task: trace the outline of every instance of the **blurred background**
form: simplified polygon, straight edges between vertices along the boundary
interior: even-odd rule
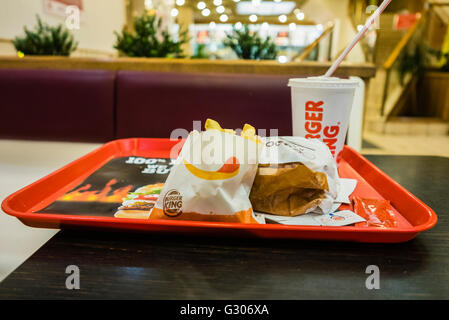
[[[80,29],[73,32],[79,46],[72,56],[97,56],[112,57],[120,55],[113,47],[114,39],[114,31],[133,30],[134,19],[143,15],[157,15],[162,17],[170,32],[176,37],[180,30],[188,30],[190,41],[184,45],[185,54],[189,56],[196,55],[201,48],[203,56],[212,59],[237,59],[235,53],[223,45],[223,41],[233,28],[242,29],[245,24],[250,25],[250,31],[260,32],[261,37],[272,37],[284,62],[303,59],[325,61],[336,55],[355,34],[355,27],[365,19],[366,1],[305,0],[287,1],[278,0],[270,1],[209,0],[203,1],[181,0],[43,0],[32,1],[26,0],[3,0],[0,26],[1,54],[16,54],[10,41],[22,32],[24,26],[36,25],[36,14],[51,25],[63,22],[66,17],[66,6],[77,5],[81,10]],[[351,53],[349,60],[363,62],[366,58],[359,47]],[[308,56],[300,56],[299,53],[316,41]]]
[[[84,68],[79,59],[113,59],[119,65],[124,57],[166,58],[168,66],[162,71],[180,68],[169,66],[173,59],[184,59],[186,65],[181,68],[191,71],[204,70],[204,61],[216,61],[216,65],[208,63],[207,71],[223,72],[222,63],[226,61],[226,72],[233,73],[287,74],[309,75],[318,74],[342,52],[380,2],[375,0],[251,0],[203,0],[1,0],[0,5],[0,67],[19,68],[18,62],[6,58],[11,57],[19,59],[36,55],[71,56],[73,68]],[[361,77],[366,83],[362,122],[363,147],[365,152],[416,153],[449,155],[447,139],[449,127],[449,63],[447,59],[449,52],[449,0],[393,0],[387,9],[345,60],[346,66],[353,66],[342,74]],[[60,53],[43,50],[39,51],[30,44],[32,39],[44,32],[37,29],[38,23],[55,27],[62,24],[73,38]],[[158,47],[154,51],[141,49],[151,45],[141,40],[152,33],[159,39]],[[264,70],[259,60],[270,60],[284,67]],[[238,64],[241,60],[254,61],[253,65],[245,64],[245,68]],[[68,8],[79,8],[79,20]],[[151,59],[146,61],[145,68],[153,71]],[[32,67],[43,67],[40,61],[26,65]],[[23,31],[27,28],[30,34]]]

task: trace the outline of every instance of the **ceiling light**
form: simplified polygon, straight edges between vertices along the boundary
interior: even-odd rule
[[[173,8],[171,11],[171,16],[174,17],[178,16],[179,11],[177,10],[179,9]]]
[[[285,23],[287,20],[287,16],[285,15],[280,15],[278,18],[281,23]]]
[[[200,10],[202,10],[206,8],[206,3],[202,1],[200,1],[199,3],[198,1],[197,8]]]
[[[260,16],[278,16],[282,14],[288,15],[294,10],[296,6],[296,2],[292,1],[285,1],[278,3],[273,2],[275,1],[264,1],[260,2],[257,6],[251,1],[242,1],[236,4],[236,13],[239,15],[249,15],[254,14]]]
[[[225,7],[223,6],[218,6],[216,9],[217,12],[220,13],[224,13],[225,9]]]
[[[220,6],[222,4],[222,0],[214,0],[213,2],[215,6]]]
[[[234,27],[236,28],[234,29],[240,30],[243,26],[241,22],[237,22]]]
[[[152,0],[145,0],[144,2],[144,6],[146,10],[150,10],[154,7],[153,6]]]
[[[262,29],[268,29],[269,28],[269,24],[267,22],[263,22],[261,26]]]
[[[202,10],[201,14],[204,16],[207,16],[205,17],[209,16],[211,12],[210,11],[210,10],[206,8],[207,9]]]
[[[209,27],[210,29],[214,29],[216,27],[216,23],[212,21],[212,22],[209,23]]]
[[[282,1],[283,0],[274,0],[274,2],[278,3]]]
[[[278,57],[277,60],[279,63],[284,63],[288,62],[288,57],[283,55],[282,55]]]
[[[305,16],[306,15],[302,12],[300,12],[296,14],[297,19],[301,21],[304,20]]]
[[[185,0],[176,0],[176,5],[181,6],[183,6],[185,4]]]
[[[228,20],[228,16],[226,14],[222,14],[219,18],[221,22],[226,22]]]
[[[249,20],[252,22],[256,22],[258,18],[257,15],[253,15],[255,14],[249,16]]]
[[[296,28],[296,24],[294,23],[290,23],[289,26],[290,31],[294,31]]]

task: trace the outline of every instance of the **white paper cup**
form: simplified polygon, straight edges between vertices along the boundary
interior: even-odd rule
[[[292,113],[293,135],[304,137],[308,139],[319,139],[327,145],[335,159],[339,159],[343,148],[348,128],[350,114],[354,98],[355,90],[358,84],[355,80],[335,78],[333,77],[310,77],[308,78],[300,78],[290,79],[288,84],[291,88],[292,98]]]

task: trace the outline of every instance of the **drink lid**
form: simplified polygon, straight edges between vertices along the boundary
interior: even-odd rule
[[[293,87],[298,87],[305,88],[303,87],[316,88],[342,88],[342,89],[346,88],[351,89],[356,88],[359,84],[357,80],[353,79],[343,79],[335,77],[327,77],[322,76],[318,77],[296,78],[289,79],[288,86]]]

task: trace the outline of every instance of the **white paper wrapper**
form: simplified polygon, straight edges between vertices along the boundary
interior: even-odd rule
[[[343,203],[348,204],[350,203],[349,197],[353,192],[357,184],[357,180],[351,179],[340,178],[340,189],[338,194],[331,207],[330,212],[324,213],[319,210],[302,215],[293,217],[272,215],[255,212],[259,216],[263,215],[267,221],[281,224],[290,225],[333,226],[342,226],[364,221],[364,219],[353,212],[348,210],[338,211],[338,209]],[[343,216],[344,219],[340,219],[339,216]]]
[[[308,209],[307,212],[312,212],[331,213],[332,206],[340,191],[340,180],[338,176],[337,165],[328,147],[320,141],[315,139],[307,139],[300,137],[267,137],[263,139],[264,145],[259,160],[259,164],[283,164],[300,162],[313,171],[320,172],[326,174],[329,190],[325,192],[325,197],[319,205]]]
[[[343,204],[350,204],[349,196],[353,193],[357,184],[357,180],[353,179],[341,178],[339,178],[339,183],[340,187],[337,196],[334,200],[332,205],[330,211],[326,212],[327,213],[333,213],[337,211],[339,207]],[[316,213],[320,214],[324,213],[319,209],[314,211],[311,213]]]
[[[194,131],[190,133],[179,155],[174,164],[162,190],[158,200],[150,215],[150,219],[174,219],[258,223],[252,212],[249,196],[258,165],[258,155],[261,149],[261,144],[234,134],[226,133],[216,130],[211,130],[200,132]],[[232,163],[232,165],[225,168],[225,163]],[[259,220],[263,221],[263,216]]]
[[[349,225],[360,222],[366,221],[365,219],[359,216],[353,212],[349,210],[344,210],[332,213],[322,214],[311,213],[304,215],[293,217],[287,217],[264,214],[266,220],[281,224],[290,225],[319,226],[344,226]]]
[[[337,195],[337,197],[334,201],[334,202],[338,203],[342,204],[340,203],[350,204],[349,196],[352,194],[355,189],[357,184],[357,180],[353,179],[340,178],[339,180],[340,184],[340,190]]]

